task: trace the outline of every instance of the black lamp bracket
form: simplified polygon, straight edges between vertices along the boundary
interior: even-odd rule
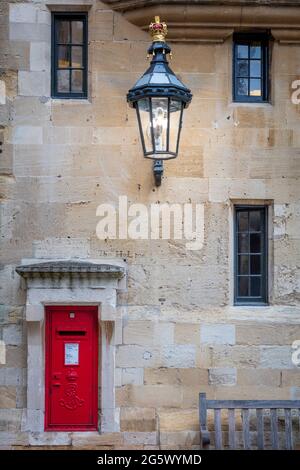
[[[161,160],[154,160],[153,167],[153,175],[154,173],[155,184],[157,187],[161,185],[161,182],[164,169],[163,166],[163,161]]]

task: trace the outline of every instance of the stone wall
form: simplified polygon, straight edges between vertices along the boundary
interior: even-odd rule
[[[300,373],[291,361],[291,343],[300,338],[300,221],[300,156],[300,107],[291,103],[291,83],[300,77],[300,45],[274,43],[272,53],[272,104],[239,105],[231,103],[231,37],[221,44],[174,43],[172,68],[193,91],[194,98],[185,115],[179,158],[165,164],[165,175],[161,188],[154,187],[151,162],[143,160],[135,114],[126,104],[125,94],[147,66],[146,53],[149,36],[97,0],[51,0],[51,4],[68,5],[62,9],[73,11],[75,3],[89,10],[89,100],[54,100],[50,98],[50,11],[44,1],[9,1],[0,2],[0,81],[6,85],[6,104],[0,104],[2,152],[0,156],[0,216],[1,238],[0,301],[1,350],[0,379],[0,447],[38,446],[118,448],[193,448],[199,446],[198,419],[198,392],[206,392],[210,398],[300,398]],[[65,258],[126,260],[128,271],[128,290],[119,293],[118,304],[122,310],[123,330],[116,345],[116,404],[120,412],[120,432],[111,434],[83,433],[33,433],[26,425],[26,324],[24,317],[26,290],[14,268],[25,258]],[[100,240],[96,237],[96,207],[103,202],[117,203],[119,195],[127,195],[129,202],[205,203],[205,237],[201,251],[187,251],[182,241],[154,240],[150,241]],[[267,203],[271,206],[269,223],[270,271],[270,305],[266,307],[232,307],[232,206],[235,201]]]

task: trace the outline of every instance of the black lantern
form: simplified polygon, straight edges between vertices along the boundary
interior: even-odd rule
[[[129,91],[127,95],[127,100],[131,106],[136,109],[144,155],[147,158],[154,159],[154,170],[156,185],[160,185],[163,168],[163,160],[176,158],[178,154],[180,135],[182,124],[183,110],[188,106],[192,99],[192,95],[190,91],[176,76],[168,65],[167,55],[171,53],[171,49],[165,41],[165,37],[167,33],[167,25],[160,21],[160,17],[155,17],[155,22],[150,24],[149,28],[154,41],[148,50],[148,54],[152,56],[152,60],[149,68],[144,74]]]

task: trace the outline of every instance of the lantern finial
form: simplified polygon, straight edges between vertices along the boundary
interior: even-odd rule
[[[155,16],[154,22],[151,22],[149,26],[149,30],[152,37],[153,42],[165,42],[165,38],[167,34],[167,25],[165,22],[161,22],[159,16]]]

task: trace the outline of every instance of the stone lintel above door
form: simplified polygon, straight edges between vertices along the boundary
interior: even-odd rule
[[[25,278],[37,277],[39,276],[44,277],[47,275],[63,274],[73,276],[77,274],[83,274],[87,276],[94,274],[98,275],[98,277],[110,277],[119,279],[123,277],[125,273],[125,270],[123,266],[85,261],[69,260],[60,260],[56,261],[50,260],[52,261],[35,262],[21,265],[16,267],[16,272]]]

